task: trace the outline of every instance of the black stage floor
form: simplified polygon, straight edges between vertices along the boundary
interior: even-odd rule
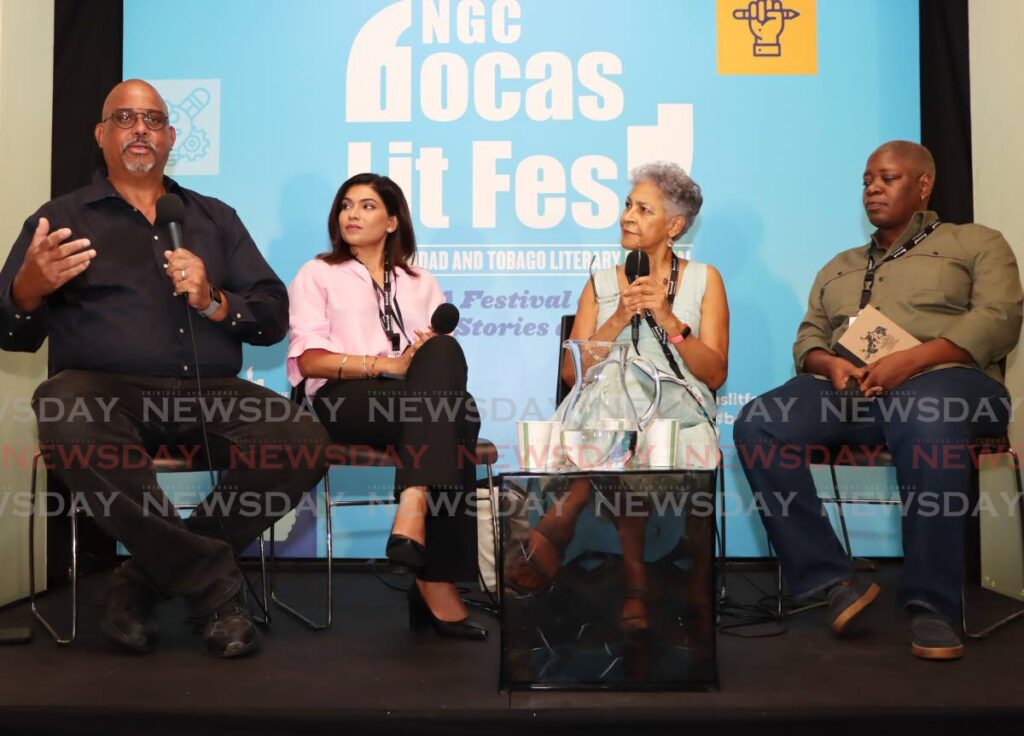
[[[404,597],[387,589],[373,574],[347,572],[336,575],[335,623],[331,631],[311,632],[278,611],[259,655],[242,661],[219,661],[202,654],[200,637],[191,633],[183,621],[184,609],[172,603],[161,609],[159,649],[147,656],[122,654],[99,635],[94,597],[106,576],[84,579],[79,640],[70,648],[57,648],[37,626],[32,644],[0,647],[0,733],[122,733],[315,734],[340,732],[493,733],[517,731],[571,733],[678,733],[687,726],[707,726],[717,733],[749,733],[773,723],[786,725],[791,732],[828,725],[825,734],[914,722],[988,732],[1000,727],[1019,728],[1024,711],[1024,621],[1018,621],[984,641],[969,644],[965,659],[951,663],[925,663],[910,656],[905,619],[894,602],[899,566],[893,562],[873,575],[884,587],[867,633],[857,639],[840,641],[829,636],[821,609],[792,618],[784,636],[751,639],[719,634],[719,691],[704,693],[499,692],[498,687],[500,641],[497,620],[486,617],[492,636],[486,643],[453,642],[407,629]],[[308,609],[320,601],[322,574],[294,570],[280,576],[283,592]],[[758,596],[750,581],[770,589],[773,579],[769,572],[729,574],[730,598],[752,603]],[[0,611],[0,627],[23,625],[30,617],[24,604]],[[67,589],[43,597],[44,610],[57,611],[67,604]],[[409,580],[390,575],[385,579],[404,586]]]

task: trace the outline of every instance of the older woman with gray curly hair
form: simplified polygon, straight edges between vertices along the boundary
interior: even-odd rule
[[[636,169],[620,220],[622,246],[629,251],[640,251],[649,257],[649,274],[628,282],[624,264],[593,273],[581,294],[570,338],[604,342],[632,342],[631,317],[641,316],[638,339],[632,347],[655,364],[664,378],[658,416],[680,420],[680,444],[697,450],[676,460],[683,467],[714,467],[719,461],[713,392],[727,379],[729,316],[725,288],[719,272],[713,266],[681,258],[672,247],[692,224],[703,203],[700,187],[676,164],[654,163]],[[506,560],[505,584],[517,593],[534,594],[550,586],[561,565],[578,517],[592,495],[588,478],[573,478],[564,498],[549,510],[530,533],[521,553]],[[647,629],[647,583],[643,553],[646,513],[613,516],[621,547],[625,590],[619,626],[634,631]],[[627,373],[627,391],[641,411],[651,403],[654,382],[636,370]],[[694,590],[699,592],[710,571],[706,564],[691,574]],[[576,379],[572,362],[567,357],[562,366],[562,378],[570,386]],[[561,420],[565,407],[564,401],[555,418]]]
[[[681,381],[664,385],[660,415],[700,424],[702,419],[714,421],[715,405],[712,392],[725,382],[728,364],[728,305],[722,277],[713,266],[680,258],[673,249],[675,242],[689,230],[703,203],[701,189],[679,165],[658,162],[639,167],[632,174],[633,185],[620,219],[622,247],[630,251],[640,251],[649,257],[650,273],[629,283],[623,265],[596,272],[587,283],[580,298],[571,338],[599,341],[631,341],[631,317],[642,316],[636,350],[656,364],[660,371]],[[563,380],[571,385],[575,379],[571,362],[567,360],[562,365]]]

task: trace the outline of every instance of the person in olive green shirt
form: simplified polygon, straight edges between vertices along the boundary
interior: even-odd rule
[[[868,244],[842,252],[825,265],[815,279],[793,349],[798,376],[743,407],[733,428],[737,451],[790,590],[797,597],[827,593],[831,628],[837,636],[851,632],[881,589],[854,576],[852,562],[837,539],[818,498],[807,460],[809,447],[836,449],[841,445],[890,448],[903,507],[902,530],[905,560],[899,598],[911,612],[911,653],[925,659],[956,659],[964,653],[959,631],[964,535],[963,502],[971,481],[970,445],[978,439],[1004,437],[1012,403],[1002,383],[1005,357],[1018,341],[1022,319],[1022,292],[1016,259],[1001,233],[983,226],[945,224],[926,207],[935,181],[934,161],[926,148],[913,142],[893,141],[880,146],[868,160],[863,177],[863,204],[869,221],[877,228]],[[837,353],[837,342],[867,303],[921,342],[860,368]]]

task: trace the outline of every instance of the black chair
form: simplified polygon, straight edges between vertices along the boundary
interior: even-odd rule
[[[333,534],[332,509],[380,505],[397,505],[396,500],[333,500],[331,490],[330,467],[345,467],[344,463],[334,462],[328,468],[323,480],[325,513],[326,571],[326,597],[325,616],[322,623],[317,622],[282,600],[277,593],[275,579],[275,543],[273,526],[270,531],[270,600],[277,606],[313,630],[325,630],[333,624]],[[491,505],[495,552],[497,560],[498,538],[498,517],[495,494],[493,494],[493,466],[498,460],[497,447],[491,442],[482,438],[477,441],[475,464],[487,466],[487,498]],[[353,458],[359,459],[359,467],[382,467],[394,465],[395,455],[364,445],[337,445],[341,450],[340,455],[351,462]],[[305,380],[291,391],[291,400],[298,402],[306,401]],[[478,492],[477,502],[482,501]]]
[[[70,633],[62,636],[42,614],[37,603],[35,576],[35,511],[38,464],[43,455],[40,451],[34,455],[31,476],[29,527],[29,587],[30,607],[33,617],[43,626],[55,643],[64,646],[72,644],[77,636],[78,608],[78,533],[77,514],[82,509],[80,495],[74,489],[70,489],[69,515],[71,543],[71,557],[68,571],[71,588]],[[150,469],[158,473],[203,472],[209,467],[205,453],[200,453],[191,460],[182,456],[151,458]],[[268,625],[270,621],[267,594],[267,567],[262,534],[259,538],[263,610],[267,612],[265,617],[253,617],[261,624]],[[214,456],[213,469],[218,475],[229,467],[229,458]],[[174,508],[178,510],[194,510],[198,504],[175,504]]]
[[[893,467],[892,454],[887,447],[872,448],[876,451],[869,455],[860,447],[846,446],[833,454],[829,466],[832,485],[832,496],[821,498],[822,502],[836,506],[845,550],[852,559],[853,553],[843,507],[847,505],[870,505],[899,506],[901,502],[900,496],[872,497],[843,495],[840,490],[836,467]],[[968,448],[973,458],[985,455],[1006,454],[1012,456],[1017,492],[1018,517],[1021,527],[1022,549],[1024,551],[1024,485],[1022,481],[1020,461],[1018,454],[1011,444],[1006,436],[979,440]],[[972,639],[983,639],[999,628],[1019,618],[1024,617],[1024,607],[986,627],[977,631],[971,631],[968,625],[966,578],[965,574],[965,585],[961,597],[961,622],[965,634]],[[777,567],[777,614],[781,617],[783,610],[783,587],[780,563]],[[976,491],[979,486],[979,463],[974,466],[972,486]],[[792,614],[826,604],[821,602],[788,611]]]

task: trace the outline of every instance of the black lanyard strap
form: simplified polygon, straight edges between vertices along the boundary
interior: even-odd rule
[[[393,325],[397,324],[399,331],[409,344],[413,343],[407,335],[397,298],[392,296],[393,271],[390,262],[390,257],[386,256],[383,275],[383,289],[371,278],[371,282],[376,294],[383,297],[383,309],[378,305],[379,318],[383,330],[389,341],[393,353],[399,353],[401,340],[399,332],[395,331]]]
[[[668,346],[666,332],[655,320],[650,310],[645,310],[644,319],[657,339],[664,355],[677,378],[682,379],[682,374],[672,350]],[[674,305],[679,269],[679,259],[673,252],[672,257],[671,270],[667,298],[670,308]],[[637,342],[633,342],[634,348],[638,354],[640,353]]]
[[[864,309],[870,300],[874,282],[876,269],[884,264],[902,257],[928,237],[941,223],[937,220],[926,227],[909,241],[886,256],[876,265],[874,257],[869,251],[868,261],[861,293],[859,309]]]
[[[668,344],[666,331],[657,324],[650,310],[645,310],[645,321],[657,338],[661,349],[673,373],[684,390],[690,395],[703,418],[711,427],[717,438],[718,430],[716,424],[705,407],[705,402],[699,391],[692,386],[682,373],[673,350]],[[670,281],[667,296],[670,307],[674,305],[679,269],[679,259],[673,252]],[[638,345],[634,342],[634,348],[639,355]]]

